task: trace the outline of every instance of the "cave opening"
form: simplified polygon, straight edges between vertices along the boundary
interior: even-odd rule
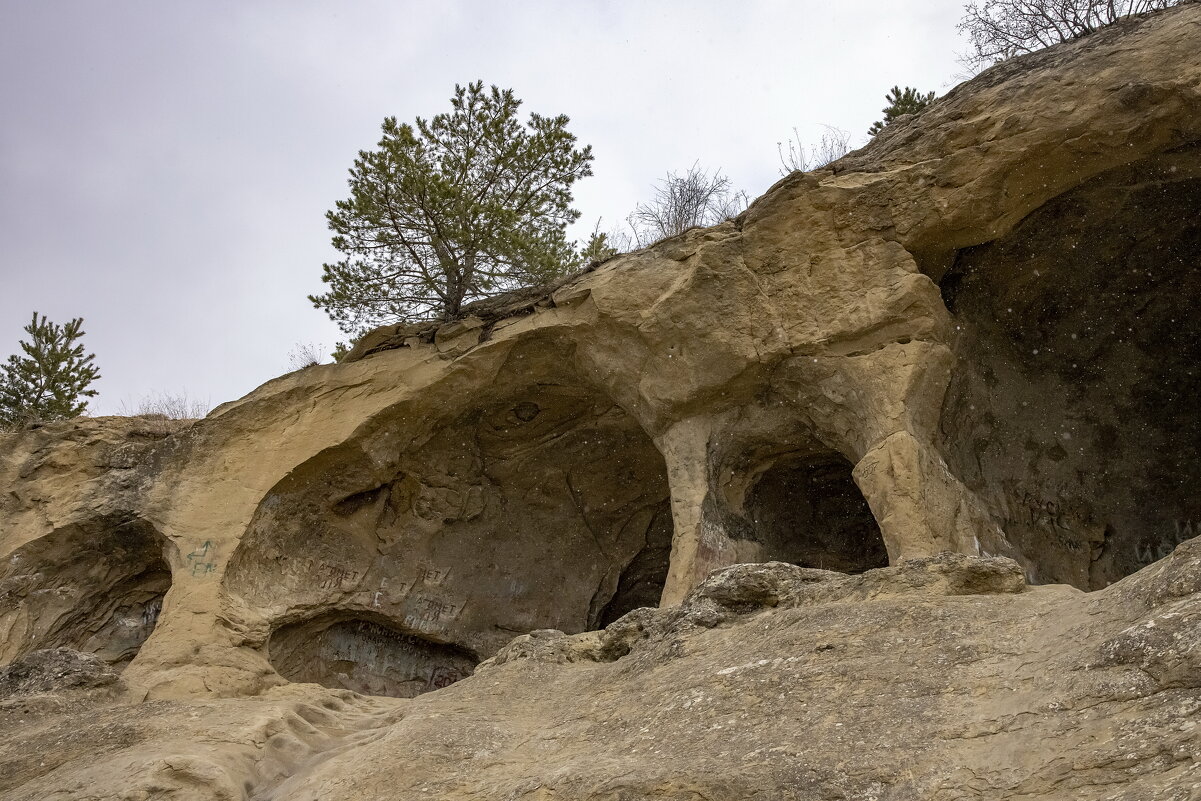
[[[669,501],[665,500],[652,509],[651,519],[645,530],[643,546],[621,571],[611,599],[604,607],[592,627],[603,628],[637,608],[658,606],[669,571],[673,532],[672,514]]]
[[[0,576],[0,600],[6,601],[6,610],[0,613],[0,630],[8,630],[0,655],[5,662],[38,649],[66,647],[94,654],[120,670],[133,659],[156,626],[166,594],[171,585],[171,570],[164,556],[165,539],[148,523],[139,519],[113,517],[67,526],[19,549],[7,560]]]
[[[853,480],[851,463],[839,454],[828,452],[785,455],[759,474],[743,502],[744,537],[758,543],[760,561],[782,561],[801,566],[853,574],[888,565],[888,555],[880,529],[863,495]]]
[[[1201,284],[1201,149],[1193,145],[1108,171],[1036,209],[1002,238],[960,251],[940,287],[956,325],[956,365],[943,403],[938,444],[951,469],[985,504],[1023,558],[1030,580],[1037,583],[1067,583],[1085,590],[1100,589],[1162,557],[1199,528],[1201,506],[1195,489],[1201,479],[1201,320],[1194,311]]]
[[[280,626],[268,639],[268,659],[278,673],[289,681],[317,683],[330,688],[345,689],[364,694],[407,698],[442,688],[470,675],[480,660],[472,651],[450,644],[437,642],[398,630],[384,617],[332,612]]]
[[[576,633],[604,626],[635,608],[658,605],[667,577],[673,526],[664,456],[634,416],[572,370],[571,351],[542,342],[513,349],[493,391],[449,395],[432,420],[427,394],[416,409],[402,404],[384,411],[349,440],[295,468],[260,504],[223,578],[228,589],[275,621],[292,621],[321,613],[337,616],[306,625],[313,636],[335,644],[349,642],[351,618],[433,646],[406,643],[410,652],[447,647],[486,659],[514,637],[541,628]],[[313,667],[323,679],[387,694],[417,692],[417,675],[393,682],[374,673],[369,665],[347,671]],[[290,629],[273,634],[269,660],[285,678],[312,676],[288,653],[303,653]],[[311,652],[315,664],[352,661]],[[362,636],[374,643],[388,638],[360,627]],[[378,643],[375,652],[394,653]]]

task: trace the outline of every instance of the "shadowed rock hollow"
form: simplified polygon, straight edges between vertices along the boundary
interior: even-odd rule
[[[941,284],[949,309],[963,323],[957,363],[943,409],[939,440],[957,472],[986,501],[1010,538],[1031,561],[1032,575],[1041,581],[1070,583],[1086,589],[1101,587],[1166,555],[1201,522],[1197,488],[1201,483],[1201,429],[1195,403],[1201,392],[1201,327],[1194,309],[1201,287],[1201,149],[1193,144],[1106,171],[1046,204],[997,240],[961,251]]]
[[[0,436],[0,660],[19,689],[0,699],[0,730],[23,732],[0,742],[0,798],[194,799],[570,798],[1181,798],[1199,781],[1197,604],[1198,324],[1192,313],[1201,258],[1201,4],[1187,3],[991,69],[833,165],[782,179],[737,219],[618,257],[561,283],[476,305],[455,323],[384,327],[363,338],[346,361],[283,375],[192,425],[122,418],[78,419]],[[103,683],[46,692],[56,672],[104,673]]]
[[[571,354],[568,349],[519,347],[510,352],[493,382],[505,390],[478,395],[446,410],[413,409],[407,404],[377,416],[365,430],[297,467],[262,499],[223,579],[226,590],[270,619],[272,626],[297,631],[325,631],[319,620],[337,623],[338,629],[315,654],[322,662],[378,662],[375,643],[389,624],[424,667],[426,686],[469,673],[479,654],[489,655],[516,634],[539,628],[581,631],[598,627],[637,607],[657,604],[666,577],[671,539],[669,495],[663,458],[631,415],[567,368]],[[273,634],[268,654],[275,668],[282,641],[282,631]],[[321,683],[361,689],[330,677]]]

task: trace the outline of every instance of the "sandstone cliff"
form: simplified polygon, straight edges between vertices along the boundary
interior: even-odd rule
[[[532,798],[1186,798],[1199,781],[1194,715],[1201,683],[1198,499],[1201,330],[1191,310],[1201,284],[1201,4],[1188,3],[989,70],[836,164],[781,180],[737,219],[613,259],[555,287],[487,302],[454,324],[383,328],[364,339],[345,362],[287,374],[190,425],[138,418],[82,419],[0,436],[0,666],[0,731],[0,793],[6,798]]]

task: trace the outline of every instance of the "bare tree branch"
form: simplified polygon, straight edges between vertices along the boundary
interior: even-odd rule
[[[1128,16],[1175,6],[1179,0],[973,0],[965,6],[965,14],[958,27],[968,35],[972,50],[963,60],[972,68],[990,65],[1020,54],[1033,52],[1056,43],[1072,40]]]
[[[730,179],[716,170],[710,174],[695,164],[683,175],[669,172],[666,178],[654,189],[654,197],[650,202],[638,204],[627,219],[639,247],[679,234],[693,227],[713,225],[737,215],[747,206],[746,193],[732,191]]]

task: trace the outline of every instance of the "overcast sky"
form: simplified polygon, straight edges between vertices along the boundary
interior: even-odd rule
[[[448,109],[453,85],[478,79],[516,90],[523,113],[568,114],[572,133],[595,149],[594,175],[577,184],[576,206],[584,215],[573,234],[582,239],[601,216],[604,228],[619,222],[668,170],[718,166],[754,198],[780,177],[776,146],[797,128],[808,145],[820,138],[823,123],[850,130],[858,146],[894,83],[945,93],[958,79],[960,0],[844,0],[635,2],[572,0],[533,2],[263,1],[0,0],[0,360],[14,350],[34,309],[60,322],[80,315],[103,376],[91,413],[114,413],[155,392],[182,393],[216,406],[290,369],[289,354],[298,343],[320,343],[326,351],[343,336],[305,297],[321,290],[321,264],[334,258],[323,213],[346,194],[346,173],[359,149],[375,146],[383,117],[427,117]]]

